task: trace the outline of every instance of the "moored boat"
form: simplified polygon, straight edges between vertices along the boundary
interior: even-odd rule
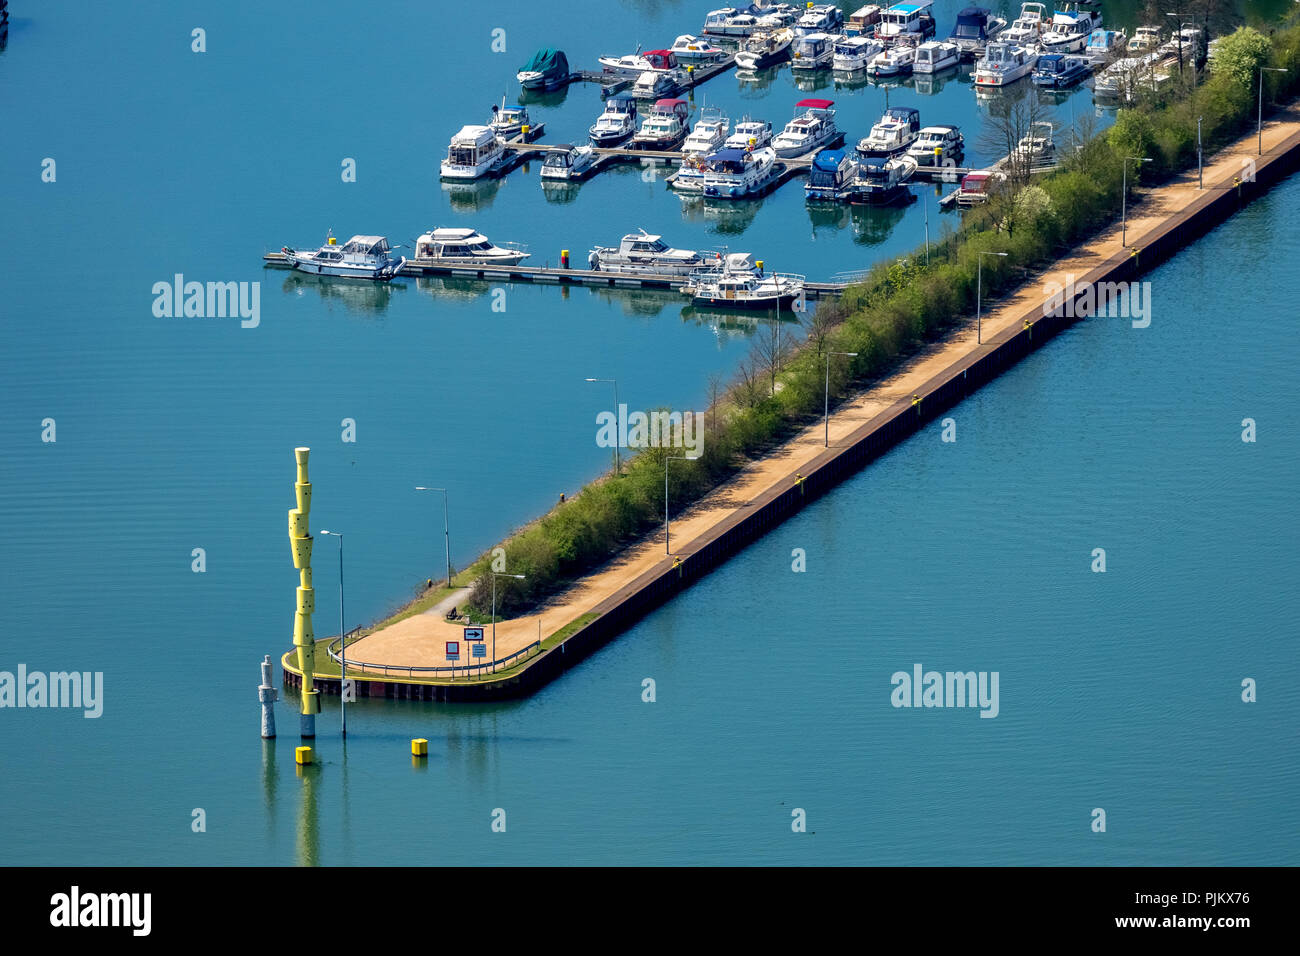
[[[632,137],[630,148],[659,151],[675,150],[684,140],[688,133],[687,119],[688,107],[686,101],[675,98],[666,98],[656,102],[652,112],[643,122],[640,128]]]
[[[1091,32],[1101,26],[1102,18],[1100,12],[1092,9],[1085,3],[1062,3],[1062,9],[1057,9],[1050,23],[1044,30],[1039,40],[1042,50],[1047,53],[1077,53],[1082,51]]]
[[[852,12],[846,21],[844,31],[846,35],[852,37],[862,35],[870,35],[879,21],[882,9],[878,4],[867,4]]]
[[[856,178],[848,191],[849,201],[855,204],[888,205],[905,198],[910,201],[912,197],[906,185],[918,167],[916,160],[909,156],[904,155],[888,159],[865,159],[859,165]]]
[[[728,55],[726,50],[711,43],[706,39],[689,34],[677,37],[670,49],[678,61],[709,62],[723,59]]]
[[[533,56],[517,73],[517,79],[525,90],[549,90],[554,89],[568,82],[570,75],[569,65],[564,52],[553,48],[541,48]]]
[[[848,191],[857,177],[859,161],[850,151],[839,149],[818,152],[809,171],[809,180],[805,187],[805,199],[816,201],[838,201],[847,197]]]
[[[791,68],[797,70],[816,70],[830,67],[834,56],[835,38],[828,34],[819,32],[796,36],[791,45]]]
[[[875,28],[875,36],[888,46],[901,41],[915,45],[934,36],[936,29],[935,21],[929,10],[933,0],[919,0],[919,2],[896,3],[881,12],[880,18]]]
[[[416,240],[415,251],[416,263],[433,262],[444,264],[470,264],[515,265],[530,255],[520,246],[512,243],[496,245],[474,229],[457,227],[437,227],[424,233]]]
[[[1037,55],[1020,46],[998,41],[988,45],[984,57],[977,62],[974,72],[975,87],[998,87],[1007,85],[1028,75],[1037,63]]]
[[[740,199],[756,195],[766,190],[777,177],[776,154],[770,146],[753,149],[721,149],[707,157],[703,164],[702,189],[704,197],[714,199]]]
[[[830,144],[841,135],[835,124],[833,101],[825,99],[805,99],[796,104],[796,115],[773,140],[773,147],[778,158],[786,158],[803,156],[812,151]]]
[[[647,72],[675,72],[678,67],[676,55],[670,50],[652,50],[644,53],[640,52],[622,56],[602,56],[597,58],[604,72],[619,76],[637,77]]]
[[[477,179],[489,174],[503,159],[505,153],[504,144],[488,126],[469,125],[462,128],[450,141],[447,155],[440,165],[440,174],[444,179],[467,180]]]
[[[735,125],[731,134],[724,143],[724,148],[744,149],[751,148],[755,149],[770,146],[773,138],[771,122],[754,120],[747,116]]]
[[[865,70],[872,59],[884,50],[883,44],[874,38],[866,35],[857,35],[841,39],[834,44],[832,67],[836,72],[849,73]]]
[[[351,278],[375,281],[390,281],[406,262],[405,258],[394,258],[386,237],[355,235],[340,247],[332,235],[327,237],[327,244],[315,250],[299,250],[284,246],[281,251],[293,269],[309,274],[340,278]]]
[[[995,15],[986,7],[970,6],[960,10],[948,39],[957,46],[962,56],[971,60],[982,54],[989,41],[998,36],[1007,26],[1007,21],[1003,18]]]
[[[707,260],[697,251],[672,248],[664,243],[661,236],[649,234],[643,230],[623,236],[618,247],[596,247],[589,252],[588,267],[596,271],[633,274],[686,275],[707,266]]]
[[[953,125],[941,125],[922,128],[916,139],[905,153],[920,166],[958,165],[964,156],[964,139],[958,127]]]
[[[836,34],[844,22],[844,16],[842,11],[836,4],[814,4],[810,3],[804,13],[800,15],[793,25],[793,29],[796,35],[809,35],[817,33]]]
[[[729,253],[722,257],[715,268],[705,269],[692,273],[683,287],[697,305],[744,309],[770,309],[783,307],[804,296],[805,276],[786,273],[763,274],[749,253]]]
[[[961,58],[961,51],[957,44],[949,41],[928,41],[916,47],[914,62],[912,68],[913,72],[926,74],[935,73],[959,65]]]
[[[1022,4],[1020,13],[1010,26],[1003,31],[998,38],[1003,43],[1032,48],[1037,46],[1046,23],[1046,4],[1031,1]]]
[[[625,92],[610,96],[605,102],[604,110],[589,130],[589,140],[593,146],[609,148],[617,146],[627,141],[636,131],[637,107],[635,98]]]
[[[1094,67],[1106,65],[1120,55],[1125,49],[1128,37],[1121,31],[1100,29],[1094,29],[1085,45],[1083,54]]]
[[[769,32],[756,33],[740,41],[740,47],[735,56],[735,61],[738,68],[744,70],[756,70],[763,69],[790,58],[790,50],[794,37],[793,32],[787,28]]]
[[[710,154],[720,147],[726,141],[730,126],[727,116],[717,107],[704,107],[693,129],[684,142],[682,149],[683,153],[701,156]]]
[[[498,138],[508,141],[521,135],[525,126],[529,127],[531,132],[532,127],[527,107],[520,105],[506,106],[503,98],[501,106],[493,106],[489,127]]]
[[[1066,89],[1076,84],[1088,76],[1091,71],[1090,61],[1083,56],[1076,56],[1056,53],[1040,56],[1032,76],[1032,82],[1037,86],[1053,89]]]
[[[596,155],[591,145],[575,146],[571,144],[563,143],[548,151],[542,166],[540,175],[543,180],[553,180],[568,181],[582,179],[596,164]]]
[[[867,75],[875,78],[894,77],[910,75],[913,71],[917,48],[909,44],[899,43],[886,48],[869,62],[866,69]]]
[[[909,107],[890,107],[857,145],[858,154],[865,159],[887,159],[903,153],[916,141],[920,131],[919,110]]]

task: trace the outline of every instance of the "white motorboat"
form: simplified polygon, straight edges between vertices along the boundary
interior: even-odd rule
[[[778,158],[798,157],[830,144],[841,135],[835,124],[833,101],[825,99],[805,99],[796,104],[795,116],[774,139],[772,145]]]
[[[635,98],[639,100],[655,100],[670,96],[677,92],[680,87],[680,75],[675,71],[671,73],[660,71],[646,71],[638,76],[628,92]]]
[[[440,171],[442,178],[462,180],[478,179],[490,173],[503,158],[505,154],[504,144],[488,126],[471,125],[463,127],[450,141],[447,156],[441,163]]]
[[[847,191],[849,202],[856,204],[887,205],[910,195],[906,185],[918,167],[917,161],[908,155],[887,159],[879,158],[863,160],[859,165],[856,179]]]
[[[888,46],[901,42],[909,43],[915,45],[934,36],[936,28],[935,21],[929,10],[933,0],[919,0],[919,2],[897,3],[882,11],[875,29],[875,36]]]
[[[735,57],[736,66],[742,70],[755,70],[764,69],[789,58],[794,35],[789,28],[768,32],[757,33],[740,41],[740,47]]]
[[[734,149],[763,148],[771,145],[773,137],[771,122],[753,120],[746,116],[743,120],[735,125],[731,134],[723,144],[723,148]]]
[[[631,148],[636,149],[663,151],[674,150],[683,142],[688,133],[687,119],[688,106],[685,100],[674,99],[662,99],[655,103],[653,111],[643,122],[640,128],[632,137]]]
[[[760,193],[772,183],[776,176],[776,154],[770,146],[756,149],[721,149],[707,157],[704,163],[702,189],[704,197],[718,199],[740,199]]]
[[[983,52],[989,41],[997,37],[1007,26],[1007,19],[994,15],[988,8],[972,6],[962,9],[957,15],[956,21],[948,39],[958,47],[962,56],[969,58],[975,58]]]
[[[836,4],[810,4],[805,11],[795,22],[793,29],[796,35],[808,35],[818,33],[835,34],[844,23],[844,16],[842,11]]]
[[[579,146],[563,143],[548,151],[541,169],[541,179],[546,180],[556,180],[567,181],[580,179],[591,171],[596,162],[597,156],[592,147],[587,145]]]
[[[832,66],[835,71],[847,73],[864,70],[873,58],[884,50],[884,44],[872,37],[860,34],[842,39],[836,42],[833,53]]]
[[[998,38],[1001,42],[1028,48],[1036,47],[1046,26],[1046,5],[1040,2],[1024,2],[1021,8],[1020,15],[1013,21],[1012,25],[1003,31]]]
[[[506,141],[513,139],[521,134],[525,126],[532,127],[527,107],[520,105],[506,106],[503,98],[501,107],[493,106],[489,127],[497,138]]]
[[[678,61],[709,62],[724,59],[727,55],[727,50],[714,45],[705,39],[694,35],[687,34],[677,37],[670,49]]]
[[[879,21],[882,9],[879,5],[868,4],[852,12],[846,21],[844,31],[847,36],[870,35]]]
[[[863,159],[887,159],[903,153],[918,139],[920,129],[919,110],[909,107],[889,107],[867,135],[857,143],[857,151]]]
[[[989,44],[983,58],[977,61],[974,72],[975,87],[1001,87],[1017,81],[1031,73],[1037,62],[1037,53],[1030,51],[1023,47],[1000,41]]]
[[[948,41],[927,41],[916,48],[912,69],[914,73],[932,74],[959,65],[962,52],[956,43]]]
[[[763,309],[780,308],[804,296],[805,276],[785,273],[763,274],[749,253],[729,253],[722,257],[713,268],[701,270],[691,274],[682,290],[691,296],[695,305]]]
[[[1128,41],[1127,37],[1122,31],[1095,29],[1090,35],[1084,48],[1083,55],[1094,67],[1107,65],[1125,50]]]
[[[474,229],[454,227],[438,227],[422,234],[416,241],[415,251],[416,263],[433,262],[444,264],[470,264],[515,265],[530,255],[521,246],[511,243],[496,245]]]
[[[1092,31],[1100,27],[1102,19],[1100,12],[1090,9],[1079,3],[1062,3],[1062,9],[1056,10],[1050,24],[1041,35],[1039,42],[1044,52],[1051,53],[1077,53],[1082,51]]]
[[[709,12],[706,16],[702,32],[707,35],[737,37],[750,35],[757,32],[791,25],[801,13],[786,2],[765,7],[753,4],[743,9],[725,7]]]
[[[1155,51],[1160,45],[1162,41],[1162,29],[1157,26],[1141,26],[1136,28],[1134,35],[1128,42],[1127,51],[1132,55],[1138,56]]]
[[[1052,123],[1044,121],[1031,124],[1030,130],[1019,141],[1014,151],[1015,158],[1023,166],[1033,167],[1049,163],[1055,160],[1056,150],[1053,136],[1054,128]]]
[[[887,48],[871,60],[866,69],[867,75],[875,78],[905,76],[913,72],[917,48],[908,44],[898,43]]]
[[[830,67],[832,63],[836,38],[826,33],[817,32],[796,36],[791,45],[791,68],[797,70],[816,70]]]
[[[593,146],[608,148],[617,146],[627,141],[637,130],[637,108],[635,98],[626,93],[619,93],[611,96],[606,100],[604,110],[589,130],[589,140]]]
[[[959,164],[964,154],[964,139],[958,127],[951,125],[941,125],[922,128],[915,141],[906,151],[906,155],[915,160],[919,166],[928,166],[955,165]]]
[[[622,76],[637,77],[646,72],[674,72],[679,68],[676,56],[672,50],[654,50],[643,53],[639,51],[633,54],[618,57],[614,56],[602,56],[597,59],[605,72]]]
[[[326,245],[314,250],[299,250],[284,246],[281,251],[294,269],[309,274],[342,278],[353,278],[377,281],[390,281],[406,262],[405,258],[393,258],[386,237],[355,235],[340,247],[334,237],[329,235]]]
[[[672,248],[663,243],[661,236],[649,234],[642,230],[623,236],[618,247],[597,247],[590,251],[588,261],[589,268],[595,271],[636,274],[685,275],[707,266],[707,260],[696,251]]]
[[[726,141],[730,126],[728,118],[720,109],[713,107],[704,107],[701,112],[700,118],[683,144],[682,151],[689,155],[703,156],[712,153]]]

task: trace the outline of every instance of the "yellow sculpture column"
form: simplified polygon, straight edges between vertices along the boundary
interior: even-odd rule
[[[309,447],[295,448],[297,475],[295,486],[297,507],[288,513],[289,533],[295,568],[300,571],[300,583],[296,593],[297,597],[294,631],[294,641],[302,680],[301,737],[315,738],[315,715],[320,712],[319,693],[314,687],[314,635],[311,618],[314,611],[314,591],[312,585],[311,557],[313,540],[309,532],[309,519],[311,500],[311,486],[308,476]]]

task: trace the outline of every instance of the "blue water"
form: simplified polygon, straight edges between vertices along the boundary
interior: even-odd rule
[[[1104,319],[1079,326],[956,410],[957,444],[928,430],[828,496],[530,700],[490,707],[359,702],[344,752],[327,699],[315,769],[299,779],[292,764],[294,707],[280,704],[278,741],[257,739],[256,663],[289,646],[295,579],[284,540],[295,444],[312,446],[313,520],[348,532],[348,614],[355,623],[381,616],[442,565],[441,514],[413,484],[449,487],[453,560],[461,565],[607,466],[593,423],[613,396],[583,378],[616,376],[630,406],[702,407],[710,375],[729,376],[749,348],[745,324],[688,310],[671,296],[510,285],[498,313],[488,284],[398,281],[389,289],[342,288],[260,268],[262,251],[335,233],[383,232],[400,241],[435,225],[473,224],[495,239],[526,241],[542,261],[644,225],[682,246],[743,248],[819,279],[911,250],[923,239],[923,210],[810,213],[795,183],[722,217],[686,204],[632,169],[600,174],[563,205],[546,199],[533,166],[466,198],[437,184],[435,166],[455,128],[482,119],[536,45],[559,44],[576,65],[697,30],[707,3],[572,5],[560,23],[545,5],[405,6],[383,19],[296,16],[294,7],[139,5],[129,20],[112,9],[54,3],[15,11],[9,49],[0,55],[1,213],[16,246],[0,274],[0,669],[104,671],[106,708],[97,721],[66,711],[0,710],[0,804],[7,809],[1,863],[487,862],[1296,863],[1295,741],[1282,727],[1296,705],[1293,481],[1296,272],[1298,184],[1291,182],[1153,274],[1156,316],[1145,331]],[[889,707],[890,673],[925,667],[1000,671],[1001,715]],[[261,281],[261,321],[154,318],[151,286],[178,273],[195,280]],[[781,121],[800,95],[785,67],[758,92],[720,76],[695,99]],[[892,89],[889,101],[977,132],[983,114],[960,77],[932,96]],[[577,137],[600,108],[596,87],[578,86],[538,109],[552,139]],[[884,106],[882,89],[835,90],[844,126],[859,137]],[[334,593],[333,548],[319,538],[316,587]],[[427,769],[410,767],[410,737],[431,739]],[[791,807],[807,810],[809,835],[790,833]],[[1242,678],[1259,681],[1259,703],[1239,702]],[[1107,574],[1088,572],[1093,547],[1107,549]],[[192,27],[207,29],[208,53],[190,53]],[[1089,832],[1093,807],[1108,810],[1108,833]],[[1240,442],[1240,420],[1259,422],[1259,442]],[[507,28],[507,54],[489,52],[495,26]],[[342,158],[358,160],[358,182],[339,181]],[[808,551],[807,573],[789,571],[794,547]],[[57,159],[57,182],[40,182],[42,158]],[[657,680],[658,702],[641,703],[642,678]],[[488,829],[496,807],[508,811],[506,835]],[[191,573],[192,548],[206,549],[207,572]],[[207,811],[207,833],[190,831],[192,809]],[[357,442],[340,441],[344,417],[357,421]],[[942,32],[959,3],[935,4]],[[57,421],[57,442],[40,441],[44,418]],[[1057,108],[1089,112],[1086,92]]]

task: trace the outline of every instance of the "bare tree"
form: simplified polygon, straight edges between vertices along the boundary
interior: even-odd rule
[[[1006,175],[1008,183],[1014,188],[1024,185],[1028,180],[1035,162],[1041,162],[1042,157],[1021,147],[1022,140],[1034,131],[1037,124],[1051,122],[1052,110],[1037,97],[1023,97],[1017,100],[994,104],[990,111],[989,120],[979,139],[980,147],[986,151],[1005,156],[1001,169]]]
[[[762,373],[762,367],[752,352],[749,356],[740,363],[737,374],[737,378],[734,390],[738,403],[747,408],[752,408],[761,400],[763,393],[761,381]]]
[[[762,327],[757,334],[751,352],[751,358],[754,364],[769,380],[769,394],[775,394],[776,377],[790,350],[789,336],[782,336],[778,323],[774,320]]]

